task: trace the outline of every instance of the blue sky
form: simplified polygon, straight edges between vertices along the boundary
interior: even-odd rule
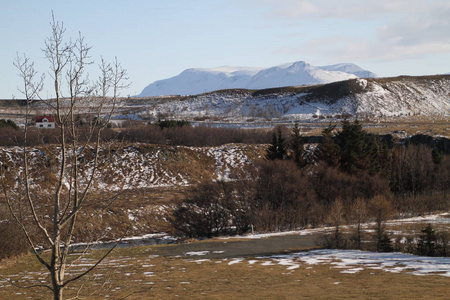
[[[44,46],[44,40],[50,33],[51,10],[57,19],[64,22],[67,38],[75,38],[80,31],[87,43],[93,47],[91,53],[92,59],[98,62],[102,56],[107,60],[113,60],[115,56],[128,71],[132,85],[128,90],[121,92],[124,96],[140,93],[144,87],[154,81],[174,76],[188,68],[196,67],[207,68],[227,65],[257,67],[268,67],[289,62],[304,60],[314,65],[325,65],[346,62],[352,62],[381,76],[442,74],[450,72],[450,0],[339,0],[182,0],[137,0],[131,1],[104,0],[50,1],[0,0],[0,98],[22,98],[16,87],[22,83],[13,64],[16,53],[25,54],[33,60],[41,73],[48,71],[48,65],[41,50]],[[42,96],[52,95],[51,85],[46,85]],[[91,65],[91,78],[96,76],[95,65]]]

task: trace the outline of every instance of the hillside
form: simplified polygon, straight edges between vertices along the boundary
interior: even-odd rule
[[[165,230],[168,225],[167,219],[161,220],[170,208],[167,204],[186,197],[185,188],[207,179],[233,178],[235,172],[242,172],[246,167],[265,154],[265,145],[247,145],[229,144],[217,147],[179,147],[158,145],[109,143],[103,146],[99,158],[100,171],[96,173],[95,182],[89,196],[89,204],[80,220],[96,229],[93,233],[82,227],[76,235],[76,241],[85,240],[88,233],[96,238],[113,239],[127,231],[127,235],[140,235],[155,231],[160,232]],[[56,183],[58,160],[56,156],[57,146],[49,145],[30,149],[29,155],[33,157],[30,164],[31,191],[39,208],[39,214],[45,215]],[[21,171],[22,149],[18,147],[0,147],[0,166],[8,177],[5,183],[13,185],[20,181]],[[91,153],[87,151],[85,155],[79,159],[82,168],[83,178],[87,178],[92,171]],[[20,193],[24,191],[19,187],[12,192],[20,199]],[[0,208],[5,209],[2,201]],[[127,229],[132,223],[133,227]],[[81,186],[87,183],[81,182]]]
[[[263,157],[265,152],[265,145],[228,144],[216,147],[196,147],[153,145],[137,143],[131,144],[112,143],[103,146],[100,152],[99,165],[102,170],[102,174],[98,174],[94,190],[99,191],[118,191],[130,189],[170,187],[184,186],[197,183],[204,178],[213,178],[217,179],[233,177],[233,172],[239,172],[256,159]],[[50,173],[58,163],[58,159],[53,155],[57,152],[56,147],[44,146],[30,150],[33,157],[32,174],[35,182],[51,183],[54,179]],[[20,166],[22,159],[22,149],[18,147],[1,147],[0,152],[0,165],[9,172],[10,178],[15,178],[20,172]],[[81,159],[83,171],[87,177],[92,171],[91,161],[89,157],[92,153],[88,152]],[[38,191],[44,193],[45,189]],[[90,163],[84,163],[85,159]]]
[[[436,116],[445,117],[449,116],[450,108],[450,75],[420,76],[419,77],[405,76],[390,78],[381,78],[353,79],[325,84],[303,86],[281,87],[266,89],[232,89],[222,90],[190,96],[163,96],[159,97],[121,98],[114,110],[113,121],[126,120],[138,120],[155,121],[159,119],[170,118],[198,121],[208,120],[228,123],[239,122],[258,122],[304,120],[308,121],[320,118],[330,118],[346,114],[362,117],[373,117]],[[24,101],[20,100],[2,100],[0,104],[1,110],[0,119],[11,119],[18,123],[23,123]],[[35,101],[32,105],[36,109],[35,114],[51,114],[51,100],[47,101]],[[97,101],[90,101],[78,107],[80,114],[88,115],[93,112],[98,105]],[[103,105],[104,113],[109,113],[113,103],[106,101]]]
[[[136,118],[156,117],[162,114],[169,117],[192,120],[196,118],[207,117],[219,118],[223,120],[234,121],[251,118],[271,119],[306,120],[320,115],[331,116],[338,114],[347,114],[378,117],[387,116],[403,116],[422,115],[431,116],[435,115],[448,116],[450,109],[450,76],[446,75],[416,77],[404,76],[392,78],[379,78],[355,79],[319,85],[277,88],[258,90],[247,90],[241,89],[223,90],[187,97],[168,97],[136,98],[128,99],[122,103],[122,108],[135,109],[131,117]]]

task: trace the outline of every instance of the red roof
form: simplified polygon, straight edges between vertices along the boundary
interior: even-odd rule
[[[54,116],[36,116],[35,118],[35,122],[43,122],[43,119],[47,119],[48,122],[55,122],[55,120]]]

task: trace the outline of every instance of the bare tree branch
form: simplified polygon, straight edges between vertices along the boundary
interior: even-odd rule
[[[8,194],[9,187],[5,183],[3,173],[0,174],[3,192],[8,207],[15,221],[21,228],[37,260],[46,267],[50,274],[51,281],[50,285],[37,285],[32,287],[44,286],[53,291],[54,299],[62,299],[65,287],[92,272],[115,248],[120,240],[88,269],[68,279],[65,278],[66,272],[72,265],[69,253],[77,225],[78,214],[88,202],[90,193],[99,170],[99,157],[101,145],[101,134],[108,124],[115,109],[119,91],[130,85],[125,83],[128,79],[126,70],[121,67],[116,58],[113,64],[108,63],[102,58],[99,66],[101,74],[98,81],[93,84],[89,79],[86,68],[92,64],[89,54],[91,47],[86,44],[81,33],[74,42],[65,40],[65,28],[63,23],[56,20],[52,11],[51,34],[45,41],[44,53],[49,63],[49,73],[53,81],[55,96],[52,100],[46,99],[47,108],[53,109],[59,134],[59,146],[56,153],[58,164],[52,189],[51,220],[46,220],[40,216],[41,211],[45,211],[38,201],[38,197],[33,192],[33,173],[30,153],[30,149],[27,145],[27,138],[31,105],[36,100],[43,101],[39,95],[43,89],[44,75],[38,78],[34,66],[26,56],[17,56],[14,63],[23,81],[23,87],[19,89],[27,98],[24,136],[25,142],[22,148],[22,159],[24,190],[23,201],[27,203],[33,224],[23,222],[16,212],[13,204],[14,200],[22,203],[22,199],[15,199]],[[83,109],[94,110],[95,119],[89,128],[86,141],[80,142],[80,130],[77,125],[79,113],[83,113]],[[31,225],[36,227],[50,246],[50,259],[45,259],[37,251],[35,238],[27,227]],[[91,152],[90,171],[83,170],[79,159],[85,155],[88,148]],[[107,107],[111,107],[110,111],[105,111]],[[110,91],[112,96],[108,97]]]

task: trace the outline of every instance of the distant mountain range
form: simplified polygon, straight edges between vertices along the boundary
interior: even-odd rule
[[[138,96],[142,97],[166,95],[194,95],[217,90],[228,89],[259,89],[290,86],[322,84],[357,78],[373,78],[378,76],[369,71],[363,69],[354,64],[348,63],[317,67],[303,61],[284,64],[268,68],[256,68],[225,66],[216,68],[202,69],[198,68],[188,69],[176,76],[166,79],[157,81],[147,86]]]

